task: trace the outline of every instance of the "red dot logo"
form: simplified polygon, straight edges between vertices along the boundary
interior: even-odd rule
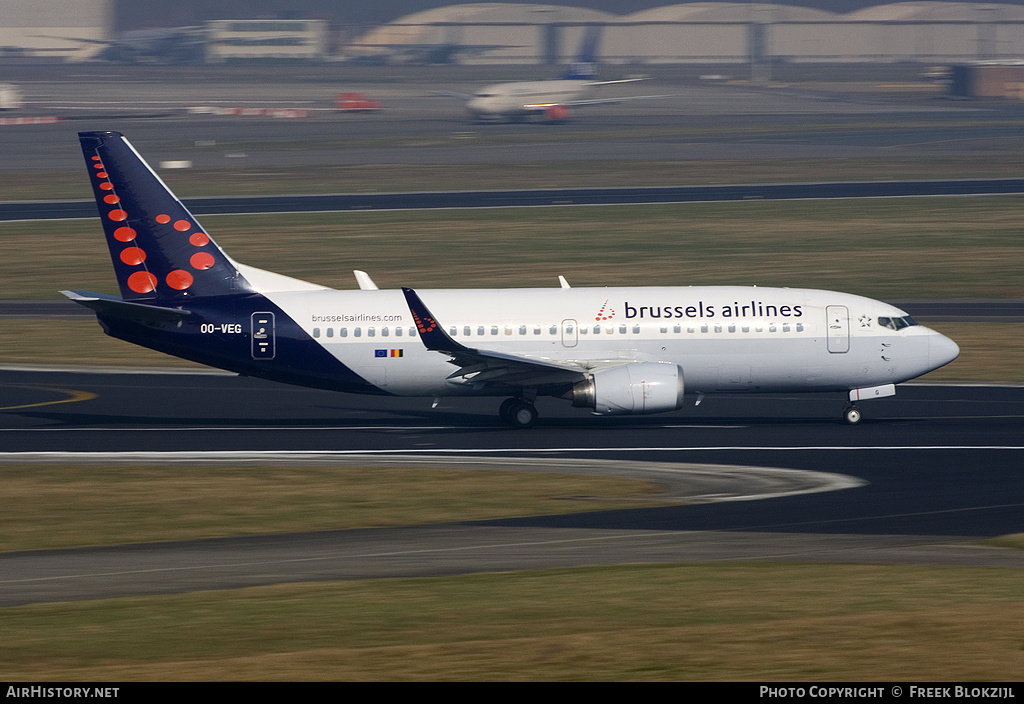
[[[157,215],[155,219],[157,223],[162,224],[168,223],[171,219],[169,215],[165,214]]]
[[[109,218],[114,221],[123,221],[127,219],[128,215],[124,210],[116,209],[109,212],[108,215]]]
[[[209,237],[205,233],[201,232],[197,232],[192,234],[189,238],[190,243],[196,247],[200,247],[204,246],[210,242]]]
[[[166,280],[168,286],[177,290],[184,290],[191,286],[194,280],[192,275],[183,270],[173,270],[167,275]]]
[[[184,232],[190,229],[192,224],[185,220],[179,220],[174,223],[174,228],[179,231]]]
[[[215,263],[214,257],[208,253],[204,252],[200,252],[193,255],[190,259],[190,265],[197,270],[204,270],[212,268]]]
[[[129,227],[125,226],[116,229],[113,233],[115,239],[121,242],[129,242],[135,239],[137,232]]]
[[[99,189],[108,191],[113,190],[113,186],[112,184],[108,182],[104,182],[99,185]]]
[[[132,266],[142,264],[146,258],[145,252],[140,248],[136,246],[132,246],[121,251],[120,258],[125,264]]]
[[[155,290],[157,283],[156,277],[148,272],[140,271],[134,273],[128,277],[127,283],[129,288],[136,293],[147,293]]]
[[[117,204],[120,200],[119,196],[113,194],[109,194],[103,198],[104,202],[110,204]]]

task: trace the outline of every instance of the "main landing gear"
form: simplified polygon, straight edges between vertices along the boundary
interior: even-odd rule
[[[858,424],[862,420],[862,415],[860,410],[854,403],[850,403],[845,409],[843,413],[843,418],[844,422],[850,425]]]
[[[534,424],[538,415],[535,407],[530,401],[520,398],[509,398],[502,402],[499,408],[499,415],[502,420],[509,425],[515,428],[528,428]]]

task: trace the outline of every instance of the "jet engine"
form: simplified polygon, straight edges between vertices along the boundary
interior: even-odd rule
[[[577,407],[589,407],[602,414],[648,414],[672,411],[682,407],[684,388],[683,370],[677,365],[669,363],[644,362],[595,370],[589,379],[576,384],[571,391],[572,404]]]
[[[552,121],[560,121],[568,119],[570,115],[569,109],[562,105],[551,105],[545,109],[545,114],[548,119]]]

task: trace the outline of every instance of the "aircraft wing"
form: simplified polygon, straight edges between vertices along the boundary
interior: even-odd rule
[[[674,97],[670,94],[664,95],[644,95],[609,98],[600,98],[569,101],[558,103],[557,105],[568,108],[572,108],[605,104],[615,104],[628,101]],[[552,103],[545,103],[543,104],[532,104],[523,106],[525,109],[544,110],[556,104]]]
[[[403,287],[402,290],[422,341],[427,349],[448,355],[451,363],[460,368],[448,376],[449,380],[461,379],[464,383],[490,385],[517,385],[536,386],[548,384],[572,384],[583,380],[586,375],[585,367],[576,363],[534,358],[467,347],[453,339],[446,333],[413,289]]]

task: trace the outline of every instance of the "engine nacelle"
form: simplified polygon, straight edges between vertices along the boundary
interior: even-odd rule
[[[682,407],[684,390],[683,371],[678,365],[669,363],[644,362],[596,370],[590,378],[575,385],[571,393],[573,405],[577,407],[589,407],[602,414],[648,414],[672,411]]]

